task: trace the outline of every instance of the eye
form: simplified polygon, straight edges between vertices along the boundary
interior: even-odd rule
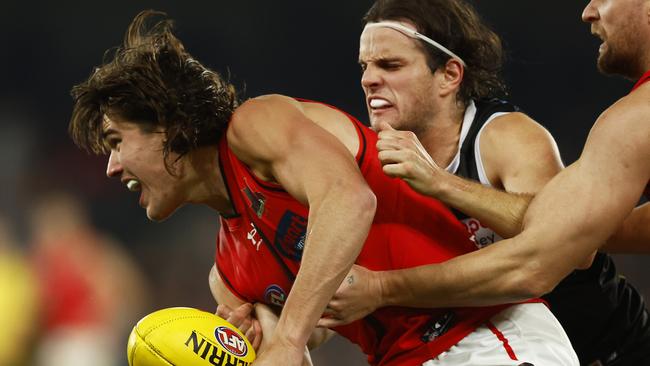
[[[365,63],[359,63],[360,69],[362,73],[366,71],[367,67],[367,64]]]
[[[121,139],[114,137],[110,137],[105,140],[107,147],[111,150],[119,150],[119,146],[121,142]]]
[[[402,65],[398,62],[394,61],[382,61],[378,63],[378,65],[379,67],[385,70],[392,71],[398,70],[401,66]]]

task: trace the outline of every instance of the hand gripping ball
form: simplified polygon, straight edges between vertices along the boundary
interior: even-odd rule
[[[249,366],[255,358],[255,352],[250,343],[238,329],[217,315],[196,309],[178,307],[163,309],[152,313],[146,316],[135,325],[128,340],[127,349],[128,364],[131,366]]]

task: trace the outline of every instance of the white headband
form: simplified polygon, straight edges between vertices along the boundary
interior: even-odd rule
[[[416,38],[428,43],[453,58],[457,60],[465,67],[467,67],[466,63],[458,56],[448,49],[437,42],[426,36],[400,23],[391,21],[382,21],[384,22],[370,23],[366,24],[365,29],[377,27],[385,27],[393,29],[399,31],[404,34],[412,38]]]

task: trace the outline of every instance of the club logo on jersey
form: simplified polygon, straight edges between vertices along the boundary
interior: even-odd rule
[[[184,343],[186,347],[190,348],[197,356],[207,361],[212,365],[228,365],[232,364],[233,353],[219,341],[222,347],[220,347],[207,338],[196,331],[193,330],[186,342]],[[251,364],[238,359],[237,362],[237,366],[248,366]],[[244,341],[243,345],[245,350],[243,354],[245,356],[247,353],[247,346]],[[215,336],[218,341],[220,339],[215,329]]]
[[[264,298],[267,304],[271,304],[282,307],[284,304],[287,296],[284,290],[280,286],[273,284],[266,288],[264,294]]]
[[[307,219],[291,211],[287,210],[281,218],[277,228],[275,239],[275,247],[285,256],[294,260],[300,260],[304,249],[307,224]]]
[[[258,192],[254,192],[247,186],[242,189],[242,190],[249,201],[250,206],[259,218],[261,218],[264,212],[265,208],[265,198],[262,194]]]
[[[247,354],[248,350],[245,340],[236,332],[230,328],[224,326],[220,326],[216,328],[214,333],[217,340],[222,347],[232,354],[238,357],[242,357]]]

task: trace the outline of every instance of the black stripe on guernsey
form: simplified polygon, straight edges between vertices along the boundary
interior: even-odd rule
[[[265,189],[270,191],[281,192],[286,192],[286,190],[282,188],[279,184],[275,183],[272,183],[264,181],[259,178],[251,171],[249,171],[250,175],[257,184],[261,186]]]
[[[357,162],[359,167],[361,167],[365,156],[367,142],[361,126],[363,126],[363,124],[350,114],[332,105],[326,103],[300,98],[293,98],[296,100],[301,102],[310,103],[314,103],[323,105],[342,113],[350,120],[357,129],[361,138],[361,145],[360,147],[361,153]]]
[[[505,101],[497,99],[475,101],[476,113],[466,137],[460,149],[460,159],[458,168],[455,175],[475,181],[479,182],[480,180],[475,154],[475,144],[478,133],[492,115],[496,113],[511,112],[519,112],[519,108]],[[470,217],[454,208],[452,208],[452,211],[458,219],[462,220]]]
[[[362,126],[360,122],[355,119],[351,116],[344,112],[352,122],[361,137],[361,144],[360,148],[361,154],[359,154],[359,157],[357,163],[360,169],[362,168],[364,161],[367,147],[367,143],[365,135],[363,132]]]
[[[241,216],[236,207],[228,182],[227,176],[224,170],[224,158],[220,150],[218,155],[219,161],[219,166],[220,172],[222,176],[222,180],[224,183],[227,192],[228,198],[234,211],[234,213],[230,215],[226,215],[222,213],[218,213],[223,217],[228,219],[231,218],[235,218]]]
[[[366,323],[372,327],[375,332],[375,338],[378,343],[385,335],[386,334],[385,329],[379,320],[371,314],[370,314],[363,318],[363,320],[367,322]],[[380,355],[376,354],[375,356],[377,359],[381,359]]]
[[[276,260],[281,266],[283,270],[289,279],[292,283],[295,281],[295,277],[293,273],[282,259],[281,255],[276,251],[276,249],[262,230],[259,229],[252,220],[250,222],[254,227],[257,231],[257,233],[261,236],[262,240],[267,247],[273,255]]]
[[[241,299],[246,300],[251,300],[244,296],[236,290],[236,289],[231,283],[220,268],[219,269],[219,264],[217,261],[216,266],[217,270],[221,278],[230,290],[235,294]]]

